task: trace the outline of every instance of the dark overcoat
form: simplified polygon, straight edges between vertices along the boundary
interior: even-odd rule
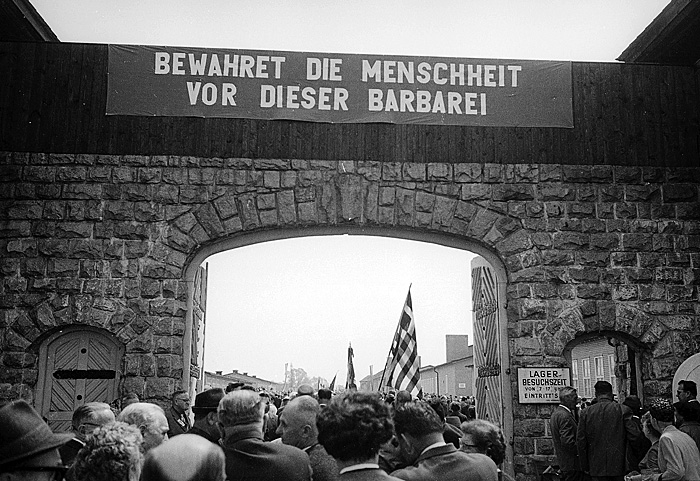
[[[560,405],[555,410],[552,414],[550,420],[550,429],[552,436],[555,452],[561,470],[566,472],[577,471],[582,471],[577,448],[577,423],[574,415],[570,410]]]
[[[626,472],[626,449],[628,441],[631,445],[638,445],[642,434],[635,425],[632,419],[633,414],[629,407],[622,405],[605,397],[599,397],[597,402],[588,407],[581,412],[577,433],[577,446],[582,470],[595,477],[610,476],[624,476]]]

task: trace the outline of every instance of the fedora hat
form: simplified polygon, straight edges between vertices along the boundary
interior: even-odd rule
[[[24,460],[49,450],[55,449],[68,442],[74,436],[70,434],[54,434],[36,411],[24,399],[9,403],[0,409],[0,469],[9,465],[21,465]]]
[[[198,394],[195,398],[195,402],[191,409],[195,414],[211,412],[217,410],[220,400],[225,396],[224,390],[220,388],[213,388]]]

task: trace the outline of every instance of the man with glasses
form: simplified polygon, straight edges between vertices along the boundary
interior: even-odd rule
[[[21,481],[25,480],[40,481],[62,481],[66,470],[57,449],[72,438],[72,434],[54,434],[36,411],[25,400],[18,400],[5,405],[0,410],[0,461],[0,481]]]
[[[110,423],[115,421],[115,415],[108,404],[99,402],[91,402],[78,407],[74,412],[72,418],[72,429],[74,436],[70,441],[60,448],[60,453],[64,463],[67,467],[71,466],[78,452],[85,444],[86,439],[96,428]]]
[[[169,427],[168,436],[170,438],[177,435],[186,433],[191,428],[191,424],[188,412],[190,408],[190,397],[187,391],[181,390],[176,390],[171,397],[171,407],[166,411],[166,415]]]

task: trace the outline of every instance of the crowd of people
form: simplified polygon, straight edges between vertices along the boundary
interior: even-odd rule
[[[627,396],[620,404],[614,400],[612,385],[604,380],[595,384],[595,400],[582,404],[574,387],[565,387],[559,390],[560,404],[550,416],[550,429],[562,481],[584,481],[591,478],[595,481],[700,481],[700,403],[697,399],[697,387],[695,382],[686,380],[679,383],[677,392],[678,402],[672,403],[669,399],[657,398],[644,410],[638,396]]]
[[[167,409],[129,395],[119,401],[119,410],[105,403],[87,403],[73,412],[71,434],[53,433],[45,421],[25,400],[14,401],[0,408],[0,481],[42,480],[53,481],[186,481],[263,480],[318,481],[352,480],[440,480],[499,481],[509,477],[499,469],[505,458],[506,444],[499,426],[475,417],[472,400],[430,395],[415,400],[406,390],[386,394],[351,391],[334,396],[329,390],[303,385],[293,394],[280,396],[236,382],[225,389],[211,388],[196,395],[193,405],[187,391],[174,391]],[[636,396],[627,396],[622,403],[615,402],[611,384],[601,381],[595,384],[595,400],[583,404],[573,387],[563,387],[559,393],[561,403],[551,415],[550,426],[561,481],[700,481],[700,409],[695,382],[683,380],[678,387],[678,402],[657,398],[644,410]]]
[[[416,480],[427,479],[497,481],[503,476],[498,468],[505,456],[505,442],[499,426],[475,418],[470,400],[436,396],[414,399],[406,390],[384,394],[353,391],[335,395],[326,389],[315,390],[304,384],[292,395],[279,396],[236,382],[225,389],[209,389],[198,394],[193,404],[187,391],[174,391],[166,409],[152,403],[142,402],[134,395],[124,396],[116,406],[92,401],[74,410],[70,434],[54,433],[36,411],[24,400],[13,401],[0,408],[0,481],[43,480],[52,481],[197,481],[252,480],[331,481],[343,479],[393,479]]]

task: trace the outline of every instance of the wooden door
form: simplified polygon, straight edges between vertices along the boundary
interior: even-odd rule
[[[78,407],[88,402],[112,402],[118,395],[119,368],[124,350],[121,344],[105,331],[87,327],[65,329],[49,337],[40,347],[40,362],[39,381],[37,387],[37,407],[41,415],[47,419],[50,426],[54,432],[67,432],[71,430],[71,420],[73,411]]]
[[[494,423],[503,427],[503,390],[502,386],[504,369],[501,365],[501,345],[498,290],[496,275],[492,267],[482,257],[476,257],[472,262],[472,290],[473,318],[475,390],[477,417]]]

